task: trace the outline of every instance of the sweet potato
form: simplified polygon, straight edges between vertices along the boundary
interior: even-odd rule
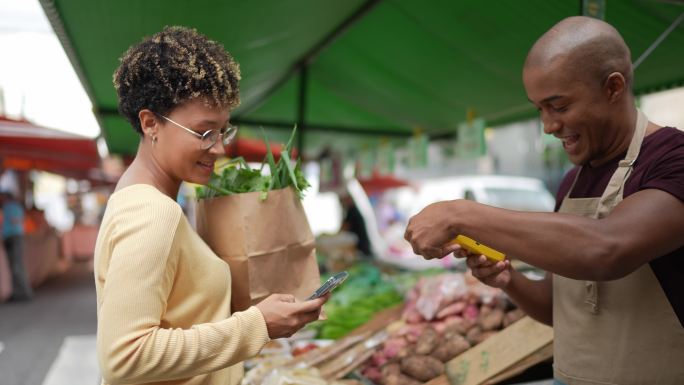
[[[376,383],[380,382],[385,378],[378,367],[373,366],[369,366],[362,371],[362,375],[368,379]]]
[[[492,309],[488,307],[483,306],[480,313],[479,317],[478,322],[480,326],[483,331],[489,331],[498,329],[501,327],[504,316],[504,311],[500,309]],[[489,309],[486,312],[485,309]]]
[[[385,341],[382,352],[388,359],[392,359],[398,355],[401,350],[407,346],[406,340],[402,337],[396,337]]]
[[[405,312],[404,317],[407,323],[411,324],[415,324],[425,322],[425,320],[421,314],[415,309]]]
[[[436,358],[441,361],[445,363],[450,360],[467,350],[472,346],[465,338],[460,335],[456,335],[443,342],[432,352],[431,356]]]
[[[445,373],[445,367],[443,363],[434,357],[421,355],[412,355],[401,360],[401,371],[405,374],[418,380],[423,382],[428,381]]]
[[[416,302],[420,293],[414,289],[409,294],[403,311],[402,318],[408,323],[417,323],[424,322],[423,318],[416,308]]]
[[[466,301],[458,301],[448,305],[437,312],[436,317],[438,319],[443,319],[449,316],[453,315],[457,315],[462,313],[466,306]]]
[[[480,312],[478,307],[474,304],[468,304],[464,310],[463,313],[464,318],[473,320],[477,320]]]
[[[446,330],[447,324],[446,325],[446,320],[442,320],[438,321],[434,321],[430,323],[432,327],[438,334],[443,335]]]
[[[381,350],[373,353],[371,357],[371,362],[373,366],[379,367],[387,363],[389,359],[387,359],[389,358],[385,355],[383,350]]]
[[[417,340],[415,352],[419,355],[428,355],[436,348],[439,343],[439,336],[437,332],[432,328],[428,326],[423,332]]]

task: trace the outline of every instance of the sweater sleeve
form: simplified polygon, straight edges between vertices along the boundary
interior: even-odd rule
[[[106,273],[98,315],[97,351],[103,378],[109,384],[140,383],[186,378],[222,369],[231,366],[257,354],[269,339],[263,315],[255,306],[218,322],[198,324],[186,329],[168,329],[160,326],[170,292],[173,286],[178,258],[178,239],[177,233],[182,213],[179,207],[170,202],[145,202],[126,212],[121,211],[110,240],[111,257]]]

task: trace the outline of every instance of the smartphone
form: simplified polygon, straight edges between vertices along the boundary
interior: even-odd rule
[[[480,254],[484,255],[488,258],[495,261],[503,261],[506,255],[498,251],[480,243],[470,238],[463,235],[459,235],[451,242],[457,244],[472,253]]]
[[[334,275],[327,280],[309,297],[305,300],[312,300],[320,297],[325,295],[330,292],[344,282],[349,276],[348,272],[344,271]]]

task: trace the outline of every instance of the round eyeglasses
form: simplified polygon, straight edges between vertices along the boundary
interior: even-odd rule
[[[185,130],[201,140],[200,149],[207,150],[214,146],[219,139],[219,137],[224,146],[229,144],[233,140],[237,133],[238,127],[230,124],[220,130],[210,129],[201,134],[176,122],[169,118],[160,114],[156,114],[164,119],[177,126]]]

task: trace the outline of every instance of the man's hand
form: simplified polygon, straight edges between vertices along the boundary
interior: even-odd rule
[[[453,220],[454,216],[452,208],[457,203],[466,202],[468,201],[444,201],[431,204],[426,207],[417,214],[410,218],[404,237],[411,245],[415,254],[420,255],[427,259],[441,258],[453,252],[459,248],[458,245],[449,243],[459,234],[454,234],[453,229]]]
[[[492,287],[504,289],[510,284],[512,275],[511,272],[512,268],[508,259],[501,261],[495,261],[488,259],[485,255],[471,254],[466,255],[466,264],[471,270],[474,277],[475,277],[485,284]],[[453,254],[459,258],[463,258],[463,253],[458,251]]]
[[[454,257],[459,258],[466,258],[466,264],[471,269],[473,276],[485,284],[492,287],[504,289],[510,284],[512,278],[510,260],[506,259],[503,261],[496,261],[489,259],[483,255],[471,253],[461,247],[453,252]]]

